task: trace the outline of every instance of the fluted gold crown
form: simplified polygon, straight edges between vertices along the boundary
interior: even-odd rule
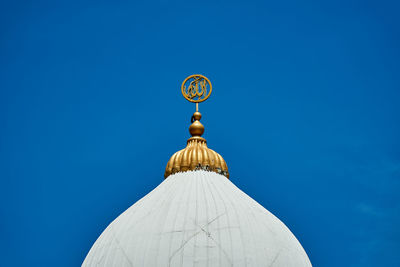
[[[179,172],[198,170],[204,170],[216,172],[229,178],[229,174],[226,162],[221,155],[207,147],[207,141],[202,137],[201,137],[204,132],[204,127],[200,121],[201,117],[201,113],[198,110],[198,102],[202,102],[208,98],[211,92],[211,84],[207,78],[201,75],[192,75],[187,78],[182,85],[182,92],[185,98],[189,100],[195,97],[199,99],[204,95],[208,97],[196,102],[196,111],[192,117],[192,123],[189,128],[189,131],[192,137],[188,139],[186,148],[179,151],[172,155],[167,164],[164,176],[166,178],[170,175]],[[185,95],[186,90],[185,83],[189,80],[189,85],[188,89],[190,93]],[[209,84],[210,88],[209,92],[207,94],[207,83]],[[201,92],[199,89],[198,84],[200,84]]]

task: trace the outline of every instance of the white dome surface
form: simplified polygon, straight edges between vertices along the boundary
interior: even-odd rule
[[[109,225],[94,244],[84,261],[82,266],[163,266],[250,266],[299,267],[312,265],[301,245],[290,231],[280,220],[239,189],[225,177],[217,173],[204,171],[191,171],[171,175],[156,188],[128,209]]]

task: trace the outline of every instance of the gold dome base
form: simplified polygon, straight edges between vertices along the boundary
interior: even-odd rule
[[[173,155],[168,162],[164,176],[166,178],[170,175],[179,172],[191,171],[196,170],[205,170],[212,171],[225,176],[229,179],[229,174],[226,162],[221,155],[207,147],[207,143],[205,139],[199,136],[195,136],[188,139],[186,148],[179,151],[174,154]]]

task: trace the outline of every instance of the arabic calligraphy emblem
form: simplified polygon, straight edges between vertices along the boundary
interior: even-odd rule
[[[211,83],[208,78],[202,75],[196,74],[188,77],[184,80],[181,87],[183,96],[189,101],[192,102],[197,103],[205,101],[210,95],[212,91],[212,87]]]

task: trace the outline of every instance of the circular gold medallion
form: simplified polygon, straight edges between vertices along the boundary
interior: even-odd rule
[[[210,95],[212,91],[212,87],[211,83],[208,78],[202,75],[197,74],[187,77],[183,82],[181,88],[183,96],[189,101],[192,102],[197,103],[205,101]]]

